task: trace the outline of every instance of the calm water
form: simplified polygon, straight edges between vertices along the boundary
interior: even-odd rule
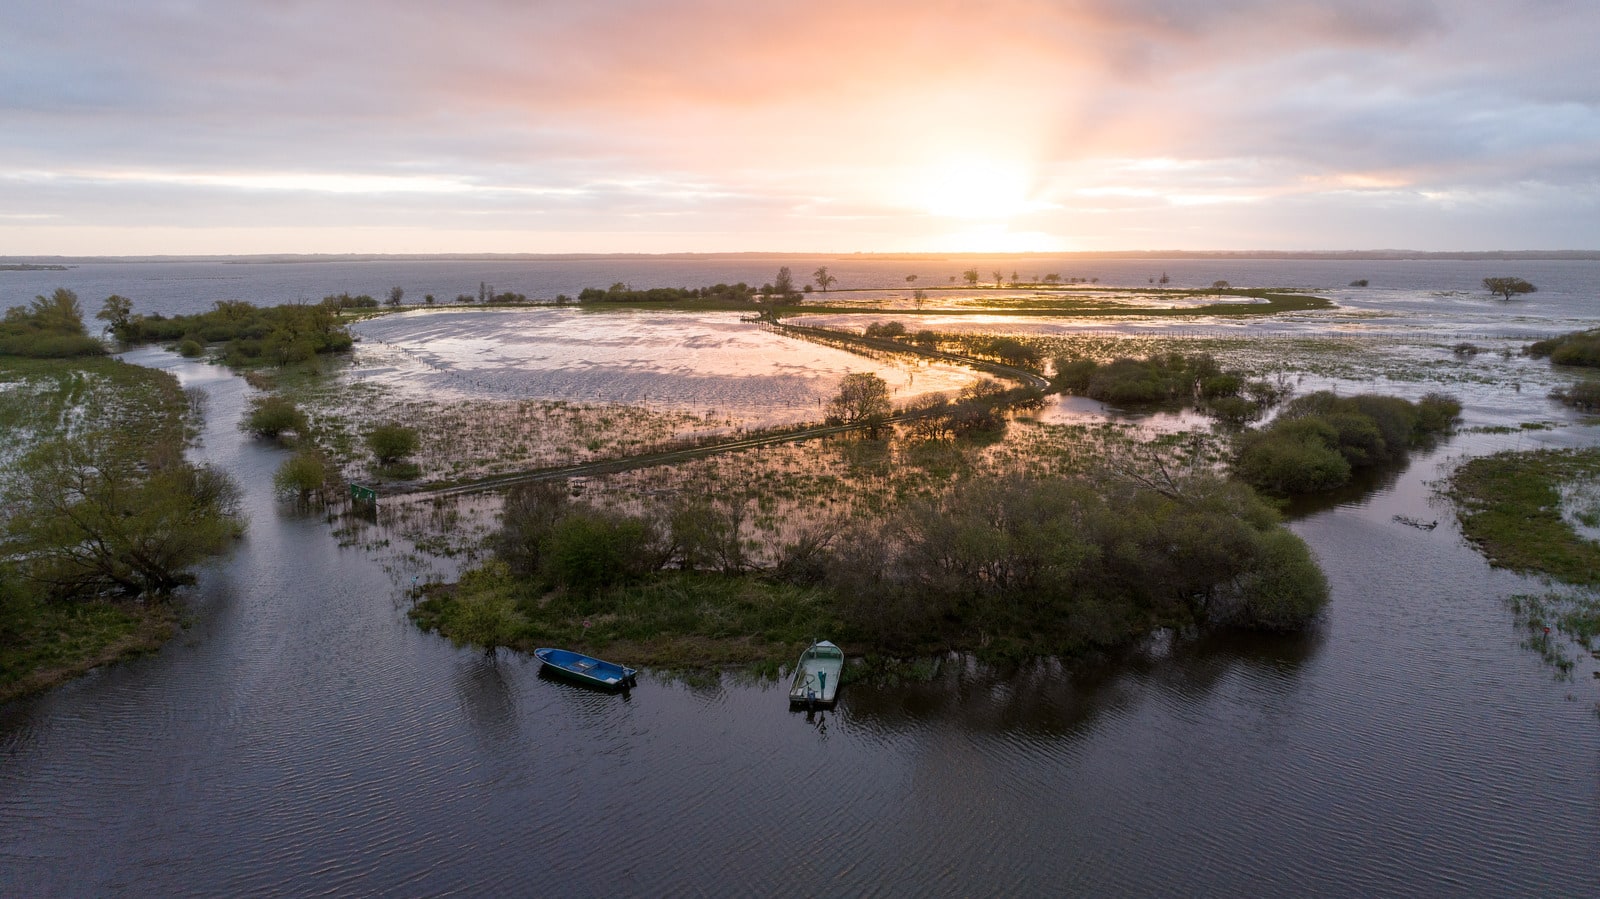
[[[192,599],[193,626],[158,655],[102,671],[43,697],[0,707],[0,895],[310,893],[402,894],[845,895],[1593,895],[1600,816],[1600,694],[1586,659],[1573,682],[1559,682],[1520,642],[1503,597],[1538,586],[1488,567],[1465,545],[1428,485],[1463,452],[1600,442],[1600,428],[1566,416],[1559,430],[1455,438],[1379,490],[1296,522],[1330,575],[1334,597],[1321,628],[1297,639],[1227,639],[1163,649],[1100,670],[987,671],[949,659],[933,683],[892,689],[848,685],[834,714],[789,714],[781,687],[734,678],[693,686],[648,676],[628,697],[600,695],[541,678],[526,658],[486,659],[410,627],[395,576],[362,550],[339,547],[323,520],[287,512],[263,491],[284,452],[242,439],[235,426],[246,388],[225,371],[142,352],[211,396],[200,458],[232,470],[246,489],[250,534],[233,556],[206,569]],[[1542,399],[1485,396],[1468,401],[1468,425],[1515,423],[1530,415],[1565,416]],[[1404,526],[1394,516],[1441,521],[1432,532]]]
[[[1600,308],[1600,261],[1306,260],[1194,259],[1154,260],[1089,260],[1040,256],[1025,262],[964,257],[906,260],[863,257],[740,256],[556,258],[528,261],[403,261],[246,264],[168,262],[83,264],[64,272],[0,272],[0,309],[27,302],[60,286],[75,290],[90,314],[113,292],[133,299],[135,312],[171,314],[202,312],[221,299],[243,300],[265,305],[310,300],[344,292],[386,298],[391,287],[403,287],[406,302],[418,304],[431,292],[439,303],[452,303],[459,294],[476,296],[480,283],[540,300],[619,282],[638,288],[662,286],[693,287],[742,281],[756,286],[773,280],[780,266],[790,266],[797,284],[805,282],[817,266],[826,266],[838,280],[836,288],[897,288],[908,296],[914,287],[949,287],[966,267],[976,264],[987,282],[991,269],[1016,270],[1025,278],[1055,272],[1065,277],[1098,278],[1105,286],[1143,286],[1165,272],[1175,288],[1200,288],[1225,279],[1237,287],[1287,287],[1324,291],[1357,309],[1417,309],[1462,314],[1485,313],[1492,321],[1518,317],[1594,319]],[[1540,291],[1504,305],[1482,291],[1481,278],[1506,275],[1523,276],[1538,286]],[[1346,285],[1357,279],[1369,280],[1369,288],[1353,290]]]

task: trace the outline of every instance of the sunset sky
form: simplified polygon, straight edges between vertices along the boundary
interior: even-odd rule
[[[101,2],[6,0],[0,35],[0,256],[322,252],[1045,251],[1136,249],[1600,249],[1600,16],[1594,0],[989,0],[981,2],[834,0],[585,0],[581,2]]]

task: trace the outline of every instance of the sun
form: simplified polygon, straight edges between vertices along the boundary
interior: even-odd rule
[[[918,178],[914,190],[917,202],[930,214],[972,222],[1007,220],[1037,208],[1030,195],[1032,178],[1026,167],[1018,163],[987,158],[951,159],[928,167]]]

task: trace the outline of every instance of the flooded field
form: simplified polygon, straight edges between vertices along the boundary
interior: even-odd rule
[[[754,427],[819,419],[821,410],[847,372],[871,371],[886,379],[897,402],[925,393],[957,390],[974,379],[971,372],[950,366],[872,360],[853,353],[789,338],[729,313],[687,314],[566,309],[446,310],[385,317],[360,323],[353,328],[363,341],[352,376],[416,396],[450,395],[477,398],[508,398],[634,405],[717,415]]]
[[[538,893],[553,884],[578,894],[1259,895],[1589,895],[1600,806],[1600,687],[1594,655],[1573,650],[1570,670],[1551,666],[1510,597],[1547,592],[1548,584],[1491,567],[1464,541],[1438,486],[1462,459],[1508,449],[1596,446],[1600,423],[1545,395],[1578,375],[1517,355],[1520,339],[1463,309],[1431,320],[1407,301],[1343,306],[1306,325],[987,321],[976,325],[1102,352],[1200,351],[1313,391],[1458,394],[1465,418],[1458,432],[1402,467],[1286,512],[1329,576],[1333,599],[1317,628],[1302,637],[1161,638],[1102,664],[992,668],[958,656],[931,661],[926,681],[846,685],[835,713],[789,714],[781,684],[734,671],[691,680],[651,671],[628,696],[595,694],[541,677],[533,660],[455,648],[407,621],[409,584],[468,562],[497,509],[492,496],[384,511],[373,521],[301,512],[271,494],[271,473],[289,451],[243,436],[236,425],[253,390],[227,371],[150,349],[135,360],[170,369],[207,399],[207,424],[196,457],[232,471],[244,487],[250,534],[234,555],[207,568],[190,597],[190,628],[159,654],[103,670],[53,693],[0,708],[0,883],[17,895],[284,893]],[[391,317],[366,324],[349,383],[370,382],[374,405],[524,403],[530,423],[558,403],[591,407],[563,435],[626,407],[604,439],[682,427],[738,427],[793,388],[826,392],[829,377],[880,363],[787,339],[732,319],[587,316],[572,310]],[[778,528],[795,509],[890,501],[899,489],[934,488],[956,463],[932,445],[814,441],[591,480],[582,489],[622,499],[677,488],[771,497],[756,513]],[[964,451],[967,464],[1075,465],[1100,443],[1217,436],[1197,414],[1129,414],[1078,398],[1053,398],[1045,410],[1013,420],[1005,440]],[[1579,286],[1534,295],[1505,326],[1552,334],[1584,321]],[[1593,489],[1570,491],[1570,515],[1592,529]],[[933,373],[904,370],[902,390],[930,389]]]

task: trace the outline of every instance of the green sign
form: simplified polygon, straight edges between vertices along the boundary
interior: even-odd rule
[[[352,500],[359,501],[371,502],[375,503],[378,497],[375,489],[362,485],[350,483],[350,492]]]

